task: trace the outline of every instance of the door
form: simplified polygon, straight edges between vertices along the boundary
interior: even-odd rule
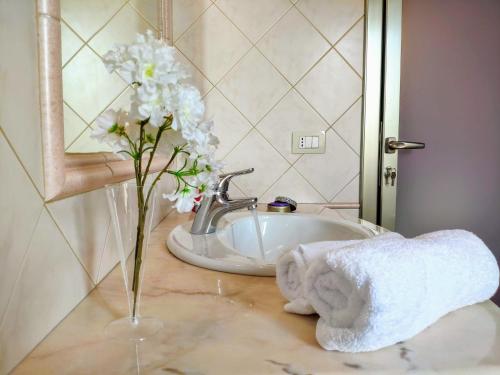
[[[409,236],[443,228],[465,228],[478,234],[495,253],[500,254],[500,32],[497,22],[500,17],[500,1],[472,1],[464,0],[432,1],[404,0],[403,5],[403,31],[401,107],[399,136],[403,139],[413,139],[426,141],[426,149],[398,153],[399,168],[395,229]]]
[[[390,56],[391,37],[387,35],[386,40],[389,44],[385,58],[385,100],[380,145],[381,163],[379,173],[380,198],[378,222],[407,236],[412,236],[431,231],[450,228],[462,228],[476,233],[499,258],[500,252],[500,31],[498,24],[500,13],[500,1],[445,0],[441,1],[403,0],[402,5],[402,34],[401,76],[398,59]],[[384,142],[390,137],[400,140],[425,142],[425,149],[398,150],[393,153],[386,153]],[[386,184],[384,173],[388,167],[396,168],[394,187],[390,178]],[[396,31],[393,37],[393,49],[399,45]],[[399,101],[399,76],[401,84]]]

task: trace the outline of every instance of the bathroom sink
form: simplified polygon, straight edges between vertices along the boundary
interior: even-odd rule
[[[203,268],[234,273],[262,276],[275,276],[275,262],[281,254],[299,244],[319,241],[360,239],[372,237],[378,234],[378,231],[363,224],[316,215],[296,213],[258,213],[258,220],[262,237],[263,252],[259,244],[254,216],[249,212],[238,212],[225,215],[220,221],[215,233],[206,235],[191,235],[190,230],[192,221],[178,226],[172,230],[167,239],[167,246],[170,252],[183,261]]]

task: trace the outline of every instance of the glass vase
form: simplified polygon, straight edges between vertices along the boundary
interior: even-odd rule
[[[142,341],[156,334],[163,326],[163,322],[159,319],[151,317],[142,317],[140,313],[141,301],[141,293],[145,267],[145,262],[148,251],[148,246],[152,225],[152,220],[154,213],[156,194],[156,187],[150,190],[151,186],[139,186],[131,181],[119,184],[106,186],[107,197],[115,239],[126,291],[129,313],[126,317],[113,321],[106,326],[105,333],[108,337],[127,340]]]

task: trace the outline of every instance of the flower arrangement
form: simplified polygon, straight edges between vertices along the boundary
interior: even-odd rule
[[[204,105],[198,90],[185,81],[190,76],[176,59],[176,49],[155,38],[153,32],[148,31],[143,35],[138,35],[134,43],[127,45],[118,45],[104,56],[103,60],[108,71],[117,73],[126,80],[133,90],[130,108],[117,110],[109,109],[96,119],[96,127],[93,131],[91,137],[110,145],[114,152],[133,160],[137,190],[138,220],[134,256],[134,271],[132,287],[134,294],[132,318],[135,318],[137,295],[142,257],[145,218],[150,204],[151,192],[164,173],[173,176],[177,182],[175,191],[163,196],[174,202],[178,212],[190,212],[196,201],[205,195],[212,194],[211,187],[216,181],[222,164],[215,160],[214,153],[219,140],[213,135],[213,122],[204,120]],[[146,182],[153,160],[158,155],[167,156],[165,164],[147,187]]]

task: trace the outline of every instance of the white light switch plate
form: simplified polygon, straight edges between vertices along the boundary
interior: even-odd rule
[[[316,154],[325,153],[325,131],[316,132],[304,131],[296,131],[292,133],[292,154]]]

